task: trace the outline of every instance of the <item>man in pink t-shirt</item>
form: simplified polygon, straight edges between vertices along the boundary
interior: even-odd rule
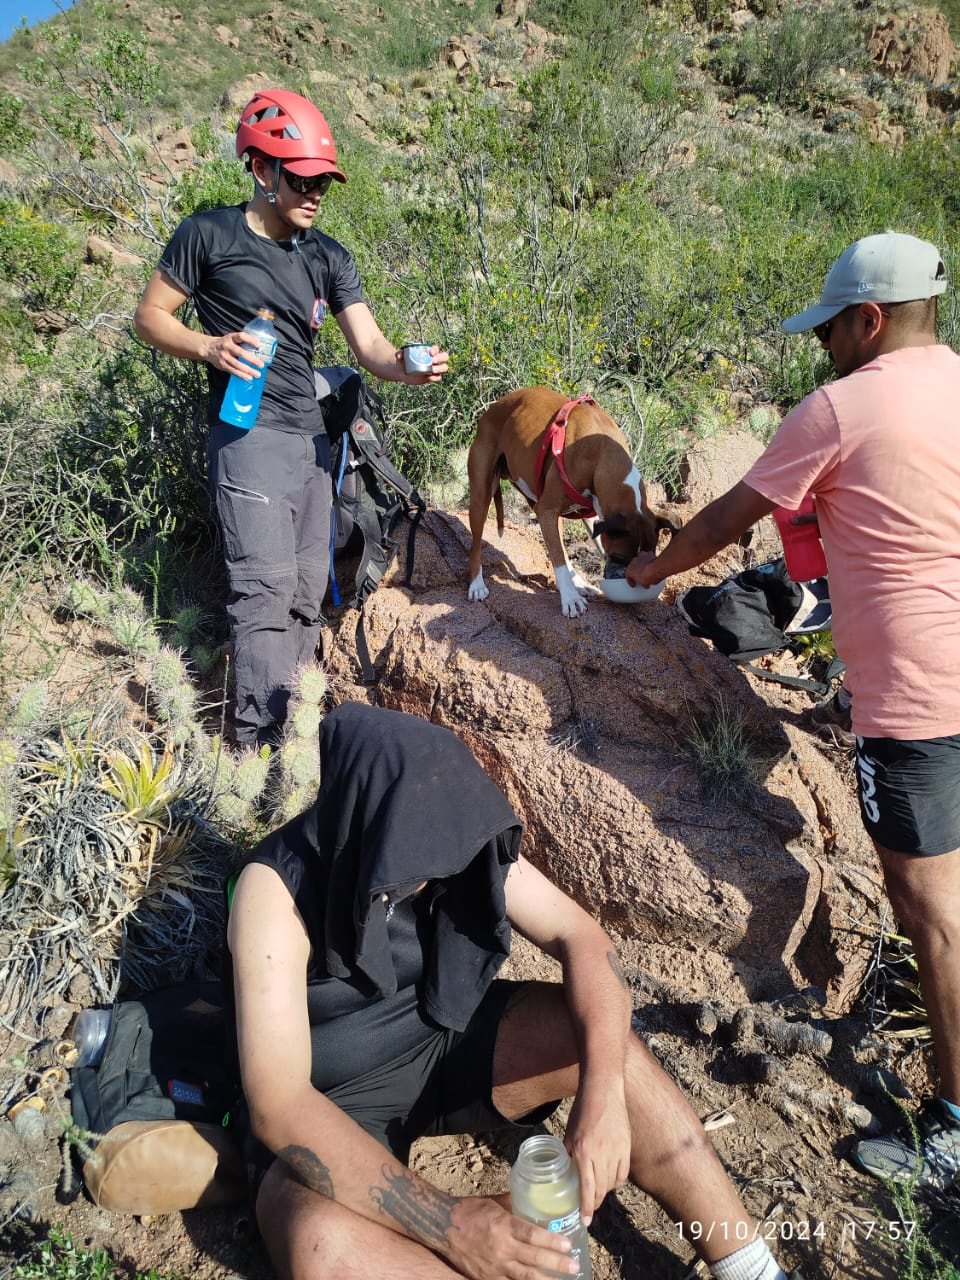
[[[943,1188],[960,1179],[960,437],[960,357],[936,340],[936,299],[948,285],[937,247],[912,236],[888,232],[859,240],[842,254],[829,272],[820,302],[782,323],[788,333],[814,332],[833,359],[838,379],[812,393],[784,419],[772,442],[740,483],[697,514],[656,558],[640,554],[627,569],[628,581],[645,586],[702,563],[777,506],[796,508],[811,491],[829,568],[835,645],[847,664],[862,818],[880,859],[890,900],[901,926],[913,942],[940,1072],[940,1096],[926,1101],[911,1124],[885,1137],[860,1141],[851,1154],[856,1165],[878,1176]]]

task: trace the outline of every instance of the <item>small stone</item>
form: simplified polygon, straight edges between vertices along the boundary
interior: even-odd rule
[[[844,1120],[862,1132],[871,1133],[878,1133],[884,1127],[878,1117],[867,1107],[857,1103],[849,1102],[842,1105],[842,1112]]]
[[[0,1125],[0,1171],[8,1169],[15,1163],[16,1155],[20,1148],[20,1142],[13,1124],[7,1120],[1,1120]]]
[[[20,1109],[13,1119],[13,1127],[21,1143],[29,1149],[36,1149],[43,1145],[46,1135],[46,1123],[45,1118],[41,1110],[30,1106]]]
[[[703,1002],[699,1007],[696,1017],[696,1027],[704,1036],[712,1036],[716,1031],[719,1024],[718,1018],[715,1010],[709,1002]]]

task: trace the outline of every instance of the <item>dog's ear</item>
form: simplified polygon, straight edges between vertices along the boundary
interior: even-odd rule
[[[626,520],[623,513],[614,513],[610,518],[597,521],[593,527],[593,537],[605,534],[612,536],[624,535],[629,532]]]
[[[659,513],[656,517],[656,530],[658,534],[662,530],[669,530],[671,538],[682,526],[682,521],[675,522],[671,518]]]

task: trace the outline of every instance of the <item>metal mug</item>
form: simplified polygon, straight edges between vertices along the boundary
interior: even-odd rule
[[[402,347],[404,368],[407,373],[429,373],[432,369],[433,360],[429,346],[425,344],[407,344]]]

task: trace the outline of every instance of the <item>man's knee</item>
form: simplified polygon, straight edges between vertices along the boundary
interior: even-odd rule
[[[329,581],[329,559],[319,560],[298,560],[298,580],[290,610],[305,621],[309,626],[321,621],[322,607]]]
[[[530,982],[523,985],[506,1008],[498,1029],[493,1062],[492,1082],[494,1103],[502,1114],[514,1118],[526,1114],[546,1102],[573,1095],[579,1082],[579,1051],[562,987],[555,983]]]
[[[938,855],[928,855],[897,853],[875,842],[875,846],[883,869],[887,894],[896,917],[902,929],[912,937],[919,931],[938,929],[960,934],[960,849]]]
[[[289,625],[297,587],[296,573],[287,567],[278,566],[254,578],[229,573],[230,593],[227,610],[235,630],[243,632],[285,630]]]
[[[259,1230],[278,1275],[289,1280],[318,1280],[322,1277],[346,1274],[340,1264],[355,1253],[356,1243],[348,1230],[354,1215],[340,1206],[296,1182],[275,1163],[266,1176],[257,1199],[256,1214]]]

